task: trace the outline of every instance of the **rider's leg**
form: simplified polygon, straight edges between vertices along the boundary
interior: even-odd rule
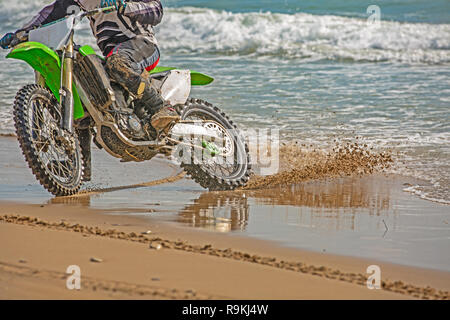
[[[144,36],[139,36],[135,38],[117,45],[107,59],[106,65],[106,69],[110,77],[123,86],[126,90],[139,99],[139,103],[144,107],[148,115],[152,116],[152,124],[158,131],[163,129],[169,122],[177,119],[178,115],[173,108],[164,105],[164,101],[159,90],[152,85],[148,78],[148,71],[152,70],[157,64],[159,60],[159,51],[157,47]]]
[[[158,61],[159,57],[159,52],[156,46],[146,38],[141,36],[122,43],[116,46],[107,58],[106,64],[105,68],[111,78],[120,84],[131,94],[140,100],[145,106],[151,115],[161,108],[164,102],[159,91],[153,87],[146,77],[143,77],[144,72],[146,72],[145,68],[150,66]]]

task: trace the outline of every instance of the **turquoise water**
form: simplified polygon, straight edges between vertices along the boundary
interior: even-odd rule
[[[204,0],[173,0],[164,2],[171,7],[182,7],[191,6],[195,7],[229,11],[234,13],[243,12],[267,12],[292,14],[295,13],[308,13],[318,15],[333,15],[364,18],[367,17],[366,10],[370,5],[378,5],[381,9],[382,19],[407,22],[446,23],[450,23],[450,2],[446,0],[435,0],[431,1],[423,0],[346,0],[301,0],[228,0],[224,1]]]
[[[395,172],[425,179],[427,183],[411,187],[407,190],[425,198],[450,204],[450,2],[446,0],[426,1],[421,0],[373,1],[268,1],[211,1],[199,0],[194,1],[163,1],[166,7],[164,21],[157,29],[157,35],[162,52],[162,64],[190,68],[210,74],[217,79],[211,86],[194,90],[193,95],[205,99],[222,107],[243,127],[279,128],[284,139],[297,140],[326,150],[334,145],[333,139],[350,140],[359,137],[370,146],[379,149],[390,149],[399,156]],[[13,131],[11,108],[15,93],[20,87],[33,79],[27,66],[20,62],[4,60],[5,52],[0,52],[0,133]],[[25,1],[11,5],[8,1],[0,0],[0,33],[13,30],[20,26],[48,1],[39,0]],[[96,44],[87,25],[83,24],[77,34],[78,43]],[[382,21],[378,24],[368,24],[368,5],[379,5]]]

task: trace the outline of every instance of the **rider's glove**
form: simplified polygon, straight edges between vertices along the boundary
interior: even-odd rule
[[[114,6],[119,13],[122,15],[127,5],[125,0],[102,0],[101,3],[101,7],[103,8],[107,7]]]
[[[10,45],[13,41],[15,38],[15,34],[13,33],[7,33],[7,34],[3,36],[0,40],[0,44],[1,48],[6,49],[8,49]]]

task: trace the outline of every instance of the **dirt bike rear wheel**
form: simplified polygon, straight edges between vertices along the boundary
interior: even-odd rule
[[[231,143],[227,144],[226,150],[232,152],[232,162],[211,165],[204,162],[200,162],[194,159],[195,152],[188,158],[182,156],[181,166],[187,173],[194,180],[203,187],[212,191],[221,190],[232,190],[246,185],[249,179],[251,172],[249,149],[243,137],[240,135],[236,126],[228,116],[218,108],[207,102],[199,99],[189,99],[181,112],[181,120],[200,120],[205,122],[205,127],[209,126],[208,129],[221,130],[230,139]]]
[[[51,92],[42,86],[32,84],[24,87],[17,93],[14,104],[14,118],[17,136],[26,161],[40,184],[51,193],[57,196],[73,195],[79,191],[82,181],[82,175],[83,171],[81,149],[76,134],[71,135],[67,133],[62,138],[59,131],[61,115],[59,104]]]

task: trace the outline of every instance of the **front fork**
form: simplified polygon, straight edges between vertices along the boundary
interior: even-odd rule
[[[72,134],[73,132],[73,125],[74,103],[73,95],[72,91],[73,79],[73,69],[74,51],[73,34],[73,30],[70,35],[69,39],[64,49],[62,58],[61,77],[60,96],[62,109],[61,124],[61,128],[67,131]]]

